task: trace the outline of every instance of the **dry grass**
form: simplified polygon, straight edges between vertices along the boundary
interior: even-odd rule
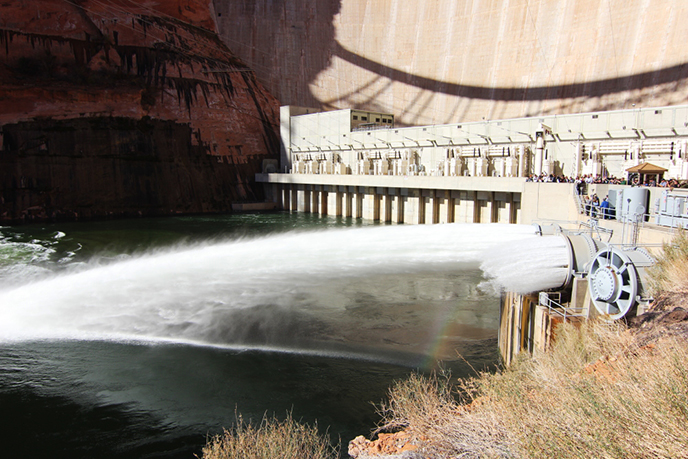
[[[589,323],[579,328],[567,324],[560,328],[557,342],[550,352],[521,360],[500,374],[484,374],[469,380],[460,381],[452,397],[447,380],[417,376],[397,384],[390,392],[390,401],[383,406],[384,428],[402,428],[423,440],[422,457],[435,458],[463,457],[582,458],[679,458],[688,456],[688,343],[682,339],[667,339],[659,345],[639,348],[634,345],[632,335],[619,326]]]
[[[688,423],[688,343],[683,339],[669,340],[657,346],[636,349],[629,334],[621,331],[620,327],[608,328],[601,324],[589,323],[578,329],[570,325],[560,328],[558,340],[551,352],[519,362],[512,370],[483,379],[481,389],[492,401],[491,409],[501,413],[502,422],[519,447],[515,451],[519,456],[536,458],[549,457],[588,458],[594,451],[594,457],[603,458],[633,457],[662,458],[688,457],[688,432],[685,427]]]
[[[234,427],[230,430],[225,430],[223,435],[219,435],[210,439],[202,451],[202,459],[274,459],[278,458],[291,459],[334,459],[339,457],[339,449],[332,446],[327,438],[319,434],[316,426],[312,426],[297,422],[289,414],[285,420],[265,417],[258,427],[244,421],[239,415]]]
[[[688,231],[683,230],[676,233],[676,235],[670,243],[664,244],[662,254],[658,257],[654,266],[649,269],[650,280],[649,285],[652,294],[656,297],[665,296],[679,300],[688,296]]]
[[[621,324],[586,322],[579,326],[564,324],[558,328],[556,342],[547,353],[521,357],[510,367],[496,374],[486,373],[453,383],[447,375],[427,377],[416,374],[390,388],[389,401],[380,407],[382,422],[379,431],[405,430],[421,444],[418,457],[433,459],[458,458],[622,458],[688,458],[688,341],[685,337],[656,332],[651,340],[639,338],[638,333],[631,333]],[[312,427],[300,424],[289,418],[284,421],[266,419],[257,427],[245,424],[239,419],[234,429],[212,439],[203,450],[203,459],[262,459],[285,458],[314,459],[338,457],[337,451]],[[669,308],[688,298],[688,237],[682,231],[671,244],[665,246],[664,253],[650,272],[653,292]]]
[[[390,391],[390,401],[382,406],[383,429],[404,429],[423,442],[422,457],[433,458],[465,457],[560,458],[688,458],[688,340],[679,334],[671,334],[662,329],[632,333],[621,323],[612,324],[589,321],[577,327],[567,323],[558,328],[556,341],[547,353],[524,355],[508,368],[496,374],[482,374],[474,378],[461,380],[452,388],[446,378],[415,376],[394,386]],[[650,284],[655,296],[662,299],[658,308],[668,309],[685,305],[688,297],[688,235],[681,231],[672,242],[664,247],[664,252],[650,271]]]
[[[381,405],[380,410],[383,420],[382,426],[377,430],[395,430],[404,429],[421,441],[420,457],[447,458],[510,457],[511,445],[506,431],[493,411],[480,409],[480,399],[476,397],[470,406],[457,401],[454,390],[458,387],[452,385],[447,375],[427,377],[415,374],[406,380],[396,383],[389,391],[389,402]],[[474,396],[473,380],[466,380],[463,387],[464,399]]]

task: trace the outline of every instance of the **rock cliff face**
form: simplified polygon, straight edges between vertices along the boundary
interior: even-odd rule
[[[22,221],[39,218],[84,218],[114,215],[161,215],[173,213],[214,212],[231,210],[231,203],[261,199],[260,189],[253,184],[254,175],[261,167],[264,159],[278,158],[278,102],[257,83],[253,72],[231,53],[214,32],[213,9],[209,0],[153,0],[139,3],[132,0],[9,0],[0,4],[0,221]]]

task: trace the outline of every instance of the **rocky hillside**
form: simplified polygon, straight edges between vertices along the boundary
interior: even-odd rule
[[[263,196],[252,180],[265,159],[278,158],[278,103],[256,80],[254,74],[217,38],[211,1],[196,0],[156,0],[140,2],[129,0],[8,0],[0,3],[0,221],[21,221],[56,218],[85,218],[115,215],[161,215],[175,213],[228,211],[234,202],[259,200]]]

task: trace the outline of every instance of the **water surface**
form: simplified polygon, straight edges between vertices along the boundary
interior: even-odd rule
[[[0,405],[5,426],[0,431],[6,453],[26,457],[187,457],[199,454],[207,436],[231,425],[237,412],[251,419],[290,411],[295,418],[314,423],[345,443],[358,434],[367,434],[378,419],[372,402],[382,401],[390,384],[414,371],[428,371],[440,365],[460,375],[496,364],[497,296],[479,290],[481,254],[496,244],[532,239],[533,228],[510,225],[371,225],[356,220],[284,213],[276,213],[61,224],[1,228],[0,246]]]

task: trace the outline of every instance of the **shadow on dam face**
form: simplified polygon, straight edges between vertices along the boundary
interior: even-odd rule
[[[665,92],[674,93],[685,91],[688,80],[688,66],[686,62],[645,71],[617,75],[613,77],[596,79],[589,78],[575,83],[513,86],[463,84],[459,81],[442,80],[429,75],[420,75],[399,65],[390,65],[350,49],[351,44],[338,34],[344,4],[342,0],[246,0],[239,2],[215,0],[219,32],[229,47],[246,60],[269,90],[279,98],[282,105],[337,108],[344,106],[382,111],[390,110],[376,101],[377,96],[395,82],[429,93],[456,97],[470,101],[519,102],[541,102],[563,100],[597,99],[594,110],[621,108],[626,104],[643,102],[648,95],[637,94],[652,90],[654,99]],[[382,43],[388,27],[368,31],[363,24],[345,24],[348,28],[361,31],[354,39],[363,49]],[[352,82],[339,70],[330,68],[335,57],[364,70],[365,81]],[[323,71],[336,81],[342,82],[335,88],[325,87],[316,81]],[[367,1],[345,6],[359,15],[369,14],[361,8],[373,8]],[[561,107],[547,106],[540,107],[540,115],[555,110],[561,112]],[[624,93],[622,100],[606,100],[605,96]],[[415,98],[408,102],[406,109],[421,102]],[[312,85],[318,85],[317,91],[313,90]]]
[[[410,85],[421,89],[439,93],[476,99],[503,101],[534,101],[583,97],[599,97],[610,94],[632,90],[638,90],[657,85],[681,81],[688,78],[688,63],[671,66],[653,71],[643,72],[625,76],[570,84],[524,87],[494,87],[457,84],[417,75],[387,66],[345,49],[340,43],[335,42],[335,55],[361,68],[394,81]]]
[[[261,82],[279,99],[281,105],[296,105],[320,108],[324,103],[313,95],[309,86],[320,72],[328,68],[337,48],[335,37],[336,31],[334,21],[341,8],[342,0],[245,0],[238,2],[223,0],[214,0],[218,32],[224,42],[253,69]]]

